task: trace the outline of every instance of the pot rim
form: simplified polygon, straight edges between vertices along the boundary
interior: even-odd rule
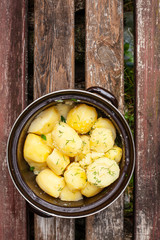
[[[25,108],[23,110],[16,119],[10,131],[9,136],[7,142],[7,153],[6,151],[7,159],[7,165],[10,176],[14,185],[23,198],[34,208],[43,213],[46,215],[53,217],[68,218],[68,219],[73,218],[78,218],[87,217],[93,215],[102,211],[108,207],[118,199],[123,193],[128,185],[131,178],[133,174],[135,166],[135,148],[133,136],[129,126],[123,115],[110,101],[98,94],[89,92],[85,90],[73,89],[65,89],[63,90],[58,90],[44,95],[38,98],[31,103]],[[111,104],[114,110],[121,116],[127,127],[130,135],[133,149],[133,158],[132,169],[129,177],[125,185],[117,197],[108,204],[100,209],[96,210],[97,211],[91,210],[94,211],[88,214],[79,213],[82,214],[78,216],[78,212],[76,216],[70,216],[57,214],[48,212],[37,206],[30,201],[23,193],[19,188],[16,183],[12,175],[10,167],[8,155],[9,149],[10,138],[15,127],[15,126],[23,114],[34,104],[44,99],[55,94],[65,93],[69,92],[72,93],[84,93],[91,96],[96,96],[109,104]],[[67,213],[70,214],[72,213]]]

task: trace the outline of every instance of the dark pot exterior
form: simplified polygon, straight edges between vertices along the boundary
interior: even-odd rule
[[[135,163],[135,152],[133,138],[129,126],[124,118],[117,108],[117,102],[114,96],[104,89],[97,87],[93,87],[87,90],[89,91],[77,90],[63,90],[54,92],[46,95],[38,99],[28,106],[21,114],[16,121],[12,129],[8,140],[7,155],[9,172],[16,187],[21,194],[36,212],[43,216],[54,216],[68,218],[76,218],[88,216],[96,213],[104,209],[114,202],[124,191],[128,184],[133,172]],[[88,198],[75,202],[66,202],[51,197],[42,191],[35,182],[35,176],[29,169],[29,167],[23,157],[23,147],[29,125],[37,114],[46,108],[57,103],[57,100],[66,100],[69,99],[76,99],[81,102],[91,105],[95,107],[111,118],[122,140],[123,150],[123,155],[120,167],[121,168],[120,177],[112,184],[94,197]]]

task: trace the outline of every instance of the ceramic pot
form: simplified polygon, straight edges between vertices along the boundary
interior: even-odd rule
[[[75,218],[88,216],[96,213],[106,208],[114,202],[124,191],[128,184],[133,172],[135,161],[135,154],[133,138],[129,127],[122,114],[117,110],[118,104],[116,98],[110,93],[102,88],[96,87],[92,87],[87,90],[71,90],[71,89],[52,92],[36,100],[25,109],[20,115],[13,126],[8,140],[7,155],[9,172],[13,181],[13,182],[20,193],[30,205],[35,212],[43,216],[55,216],[67,218]],[[23,148],[28,128],[35,116],[45,109],[53,105],[57,104],[57,101],[62,100],[68,100],[70,99],[76,99],[80,102],[88,104],[94,107],[103,114],[102,115],[110,118],[115,126],[116,127],[117,135],[122,145],[123,150],[123,154],[119,169],[121,169],[119,178],[113,183],[98,194],[90,198],[85,198],[82,200],[75,202],[70,202],[62,201],[59,199],[54,198],[43,192],[36,183],[34,174],[30,171],[29,166],[23,157]]]

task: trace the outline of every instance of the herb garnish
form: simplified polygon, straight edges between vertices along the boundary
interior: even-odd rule
[[[42,134],[41,133],[41,137],[43,140],[47,140],[46,135]]]
[[[71,100],[75,102],[77,102],[77,99],[73,98]]]
[[[70,142],[75,142],[75,140],[73,139],[71,140],[66,140],[65,146],[66,145]]]
[[[35,168],[34,166],[30,166],[30,171],[32,171],[33,172]]]
[[[66,119],[61,115],[61,122],[62,122],[66,123]]]
[[[78,119],[80,120],[80,116],[77,114]]]

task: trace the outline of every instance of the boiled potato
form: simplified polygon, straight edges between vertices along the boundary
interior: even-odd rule
[[[70,161],[69,157],[65,155],[55,148],[53,151],[48,157],[46,161],[48,166],[55,174],[59,175],[63,174],[64,171],[67,166],[70,162]]]
[[[97,152],[106,152],[113,147],[114,143],[114,140],[113,135],[111,131],[111,130],[104,128],[97,128],[93,130],[91,134],[90,143],[91,150]]]
[[[52,151],[50,147],[49,147],[44,143],[42,138],[41,137],[31,133],[27,135],[24,145],[23,154],[26,161],[33,166],[33,162],[38,163],[42,163],[46,162],[46,160],[48,156],[51,152]]]
[[[97,119],[97,114],[96,109],[92,107],[85,104],[80,104],[74,107],[74,108],[70,110],[67,116],[67,124],[74,129],[79,133],[84,134],[90,131],[92,127]]]
[[[56,198],[58,198],[60,194],[60,193],[64,187],[65,186],[65,182],[63,177],[58,176],[49,169],[44,169],[46,170],[41,171],[36,178],[36,181],[40,188],[48,194]]]
[[[117,146],[112,146],[114,147],[110,149],[105,155],[105,157],[106,157],[115,161],[118,163],[119,163],[122,157],[122,149],[121,148]]]
[[[81,161],[79,161],[80,166],[83,168],[85,168],[92,163],[91,154],[92,153],[89,153],[85,155],[84,158],[83,157]]]
[[[48,133],[44,135],[41,135],[41,139],[42,138],[44,143],[51,148],[54,149],[53,141],[52,136],[52,134],[50,133]]]
[[[87,179],[86,176],[85,170],[83,168],[82,169],[78,163],[71,163],[68,167],[66,171],[64,173],[64,178],[66,183],[70,190],[79,190],[85,187]]]
[[[99,158],[105,155],[103,154],[105,153],[95,152],[91,152],[91,159],[94,160]]]
[[[52,131],[55,125],[60,119],[60,115],[56,109],[54,108],[56,107],[50,107],[43,111],[39,114],[38,115],[32,122],[28,130],[28,132],[33,133],[40,134],[38,135],[45,134],[46,134]]]
[[[113,124],[110,119],[99,117],[101,118],[98,118],[93,127],[93,129],[98,128],[106,128],[111,130],[113,135],[114,141],[116,137],[116,130]]]
[[[56,107],[55,105],[55,107],[58,111],[60,115],[64,117],[66,120],[68,112],[72,109],[70,108],[72,108],[74,107],[70,104],[59,103]]]
[[[67,186],[67,184],[63,189],[60,194],[60,199],[64,201],[78,201],[82,199],[83,199],[83,197],[80,191],[79,190],[71,191]]]
[[[90,152],[90,136],[86,135],[84,135],[80,136],[80,137],[82,141],[82,148],[81,152],[84,154],[86,154]]]
[[[104,153],[95,152],[91,152],[89,153],[88,153],[83,157],[81,161],[79,161],[80,166],[83,168],[85,168],[89,165],[96,159],[100,158],[100,157],[104,156]]]
[[[82,142],[81,138],[78,135],[74,129],[73,129],[67,124],[63,122],[59,122],[61,123],[56,124],[52,132],[53,143],[56,148],[57,148],[66,155],[72,157],[76,156],[77,154],[81,152]]]
[[[81,152],[80,154],[76,155],[75,160],[76,162],[80,161],[84,158],[86,154],[90,152],[90,136],[86,135],[81,135],[80,137],[82,141],[82,145]]]
[[[36,162],[29,161],[29,163],[28,163],[30,167],[30,170],[34,172],[35,175],[39,174],[41,171],[47,168],[47,163],[45,162],[40,163]]]
[[[103,157],[96,160],[91,164],[88,166],[87,171],[87,177],[88,181],[98,187],[103,188],[108,186],[112,183],[119,177],[120,169],[117,163],[114,161],[105,157]]]
[[[81,188],[81,192],[84,196],[89,197],[95,196],[97,194],[101,191],[102,191],[102,188],[100,188],[88,182],[87,182],[86,186],[82,189]]]

